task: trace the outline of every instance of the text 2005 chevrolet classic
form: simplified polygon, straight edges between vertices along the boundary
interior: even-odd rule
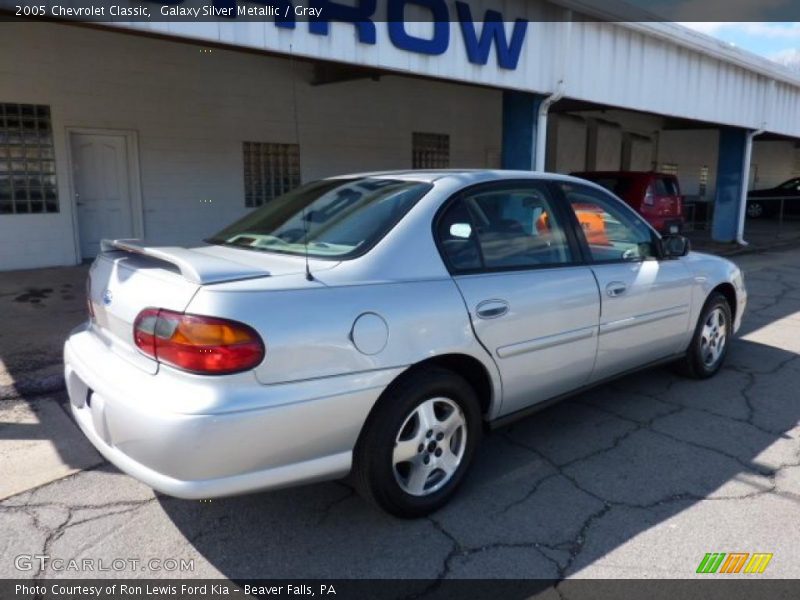
[[[307,184],[255,211],[195,248],[162,247],[131,240],[106,241],[91,269],[89,283],[90,320],[71,334],[65,346],[66,377],[73,412],[82,430],[105,457],[121,469],[164,493],[186,498],[211,498],[351,475],[361,493],[387,511],[405,517],[421,516],[444,505],[464,478],[485,428],[524,415],[554,400],[631,371],[674,360],[688,376],[708,378],[720,369],[747,302],[741,271],[726,259],[690,252],[684,237],[661,237],[627,205],[599,186],[566,176],[500,171],[405,171],[343,176]]]

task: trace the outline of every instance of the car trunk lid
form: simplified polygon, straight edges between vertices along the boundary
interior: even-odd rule
[[[135,344],[133,328],[137,316],[145,308],[161,308],[183,313],[197,292],[203,286],[257,278],[295,275],[304,271],[305,265],[301,257],[284,257],[219,246],[202,246],[190,248],[149,244],[140,240],[104,240],[101,244],[101,252],[90,269],[87,293],[93,314],[91,322],[93,330],[108,346],[110,350],[132,362],[147,372],[156,373],[158,366],[157,362],[139,351]],[[331,268],[335,263],[314,264],[315,269]]]
[[[178,311],[183,311],[200,286],[196,283],[187,280],[168,263],[152,259],[146,256],[117,250],[100,254],[90,268],[87,294],[93,315],[91,321],[92,329],[106,344],[112,352],[128,360],[147,372],[156,373],[158,365],[156,361],[140,352],[135,345],[133,337],[133,325],[137,316],[144,308],[155,307]]]

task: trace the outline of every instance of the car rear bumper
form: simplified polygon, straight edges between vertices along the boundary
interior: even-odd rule
[[[167,495],[196,499],[231,495],[345,476],[351,466],[353,449],[363,423],[379,395],[402,368],[273,385],[258,384],[251,372],[229,377],[205,377],[171,372],[162,366],[158,374],[148,374],[113,353],[86,327],[75,330],[64,345],[65,375],[73,414],[82,431],[103,456],[123,471]],[[200,398],[196,403],[186,402],[184,398]]]
[[[647,217],[647,219],[652,226],[661,234],[670,235],[679,234],[683,232],[685,223],[683,219],[679,218],[657,218]]]

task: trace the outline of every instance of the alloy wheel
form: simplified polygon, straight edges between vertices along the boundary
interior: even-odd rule
[[[701,349],[700,354],[702,358],[704,365],[709,368],[713,367],[718,362],[724,351],[727,340],[727,326],[725,314],[722,308],[717,307],[709,313],[703,327],[701,337]]]
[[[414,408],[405,420],[396,437],[392,458],[394,476],[401,489],[412,496],[426,496],[439,490],[450,481],[461,463],[467,446],[467,429],[465,416],[458,404],[448,398],[438,397],[426,400]]]
[[[759,203],[747,203],[747,215],[750,217],[755,218],[762,217],[764,210],[763,206]]]

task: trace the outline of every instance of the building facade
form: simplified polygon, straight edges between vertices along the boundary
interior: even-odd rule
[[[97,254],[101,238],[143,237],[170,245],[193,244],[302,181],[349,172],[413,168],[534,168],[538,163],[552,171],[676,169],[686,194],[717,203],[721,217],[714,231],[725,241],[734,239],[742,192],[748,184],[765,187],[796,173],[800,162],[794,138],[800,136],[800,82],[778,67],[667,23],[623,24],[554,20],[562,9],[546,2],[504,2],[504,23],[490,32],[478,17],[485,9],[476,4],[465,21],[463,3],[447,3],[453,17],[446,36],[432,22],[374,23],[366,30],[347,22],[331,22],[323,32],[300,20],[289,28],[273,23],[139,23],[86,26],[64,23],[1,23],[0,30],[0,264],[2,270],[76,264]],[[752,144],[752,134],[763,130],[772,138]],[[746,147],[756,169],[744,166]]]

